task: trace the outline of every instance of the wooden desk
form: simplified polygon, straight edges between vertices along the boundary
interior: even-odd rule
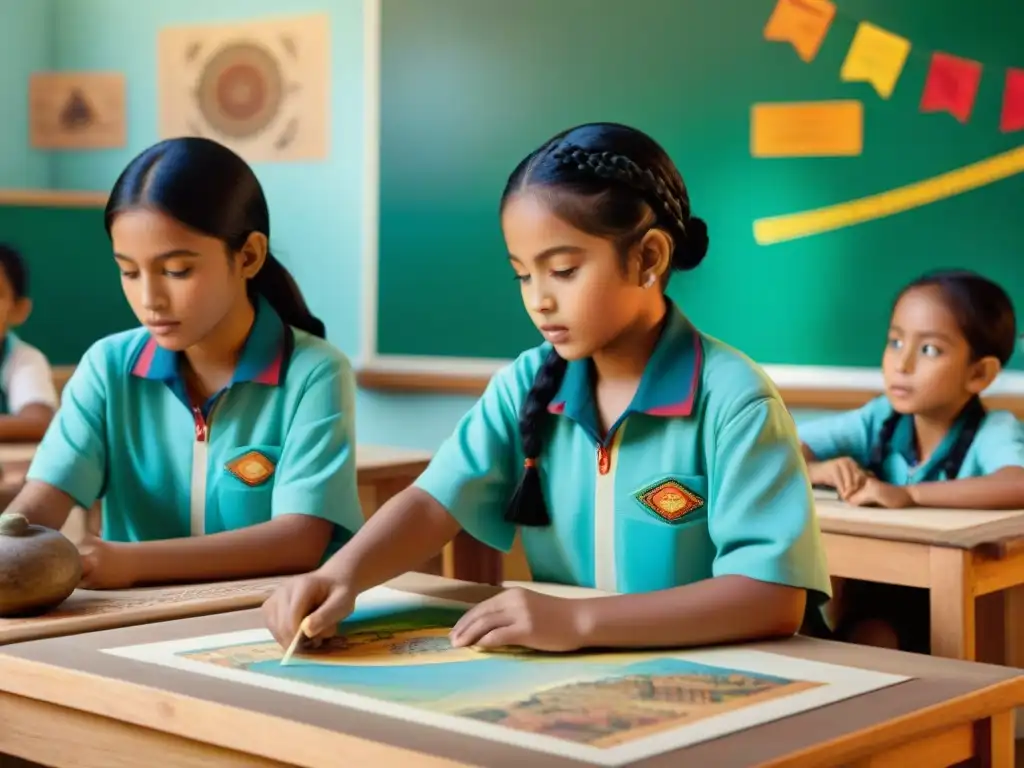
[[[387,716],[222,681],[215,683],[181,671],[155,667],[102,653],[104,648],[262,627],[259,612],[244,611],[10,645],[0,650],[0,752],[60,768],[116,768],[145,765],[261,767],[351,765],[452,767],[473,765],[506,766],[528,764],[536,768],[569,768],[583,764],[532,750],[441,730],[413,720],[399,722]],[[1012,768],[1015,759],[1011,710],[1024,701],[1024,672],[1004,668],[793,637],[784,641],[754,644],[753,648],[795,657],[908,676],[908,681],[629,764],[633,766],[704,765],[725,768],[756,765],[773,767],[949,765],[976,757],[981,765]],[[390,587],[472,602],[493,594],[493,589],[422,575],[406,575]]]
[[[984,511],[911,508],[896,510],[854,507],[837,500],[834,494],[817,492],[817,510],[832,576],[930,589],[931,654],[950,658],[996,660],[1016,666],[1024,665],[1017,621],[1009,620],[1023,604],[1018,587],[1024,583],[1024,511]],[[976,632],[979,623],[985,627],[981,633]],[[979,633],[984,647],[978,648]]]
[[[283,579],[279,577],[121,590],[77,590],[58,608],[42,616],[23,618],[0,618],[0,646],[11,643],[134,625],[259,607]]]

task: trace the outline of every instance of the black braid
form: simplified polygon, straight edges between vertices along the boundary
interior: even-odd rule
[[[562,383],[568,362],[551,349],[537,373],[531,388],[520,409],[518,426],[525,459],[524,468],[518,485],[506,508],[505,519],[518,525],[541,527],[549,525],[552,521],[545,502],[537,463],[543,444],[543,429],[547,416],[547,409]]]
[[[954,444],[950,449],[942,465],[943,469],[948,480],[956,479],[968,451],[976,436],[982,422],[987,414],[979,396],[975,395],[965,406],[961,413],[963,420],[962,428]]]
[[[986,411],[979,396],[974,396],[966,404],[956,419],[963,419],[963,423],[956,440],[941,464],[947,480],[951,480],[957,477],[967,453],[986,415]],[[867,469],[877,477],[882,477],[884,461],[888,454],[892,436],[903,414],[894,410],[883,423],[871,454]]]
[[[579,170],[591,173],[599,177],[621,182],[641,193],[643,197],[656,207],[665,219],[684,236],[688,234],[689,201],[672,190],[668,182],[647,168],[643,168],[626,156],[604,151],[589,151],[573,145],[561,145],[551,153],[552,158],[565,165],[575,165]]]
[[[880,479],[883,475],[885,459],[888,455],[892,437],[899,422],[903,415],[897,411],[893,410],[883,423],[880,429],[878,437],[873,446],[870,458],[866,469]]]

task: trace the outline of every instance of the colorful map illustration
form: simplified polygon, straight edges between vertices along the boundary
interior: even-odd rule
[[[181,655],[191,660],[312,684],[496,724],[526,732],[606,747],[727,711],[817,687],[824,683],[795,680],[708,666],[657,654],[550,656],[535,654],[499,654],[452,648],[446,636],[463,611],[458,609],[424,607],[372,616],[345,623],[345,633],[317,650],[296,654],[287,666],[280,665],[281,647],[274,641],[186,652]]]
[[[469,605],[377,587],[361,596],[354,614],[339,626],[337,636],[315,648],[299,649],[286,666],[281,663],[285,651],[264,628],[110,649],[107,653],[211,677],[449,730],[467,737],[477,737],[605,765],[617,765],[723,735],[903,681],[902,677],[820,663],[736,646],[717,649],[548,654],[522,650],[498,652],[452,647],[447,634]]]

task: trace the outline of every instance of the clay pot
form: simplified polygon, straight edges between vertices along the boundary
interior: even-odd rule
[[[59,605],[72,594],[82,577],[81,561],[76,546],[58,531],[43,526],[31,525],[23,515],[12,513],[0,514],[0,617],[24,616],[43,613]]]

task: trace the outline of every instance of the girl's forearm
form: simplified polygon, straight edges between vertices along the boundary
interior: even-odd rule
[[[802,624],[807,593],[802,589],[758,581],[741,576],[725,575],[684,586],[653,592],[582,599],[579,604],[579,630],[585,647],[682,647],[784,637],[795,634]]]
[[[978,509],[1024,509],[1024,468],[1016,467],[1008,467],[986,476],[911,485],[906,488],[915,506],[942,508]]]
[[[431,496],[413,485],[384,504],[345,546],[320,568],[320,572],[337,581],[347,583],[355,593],[359,593],[416,568],[439,553],[443,548],[460,531],[461,525]]]

